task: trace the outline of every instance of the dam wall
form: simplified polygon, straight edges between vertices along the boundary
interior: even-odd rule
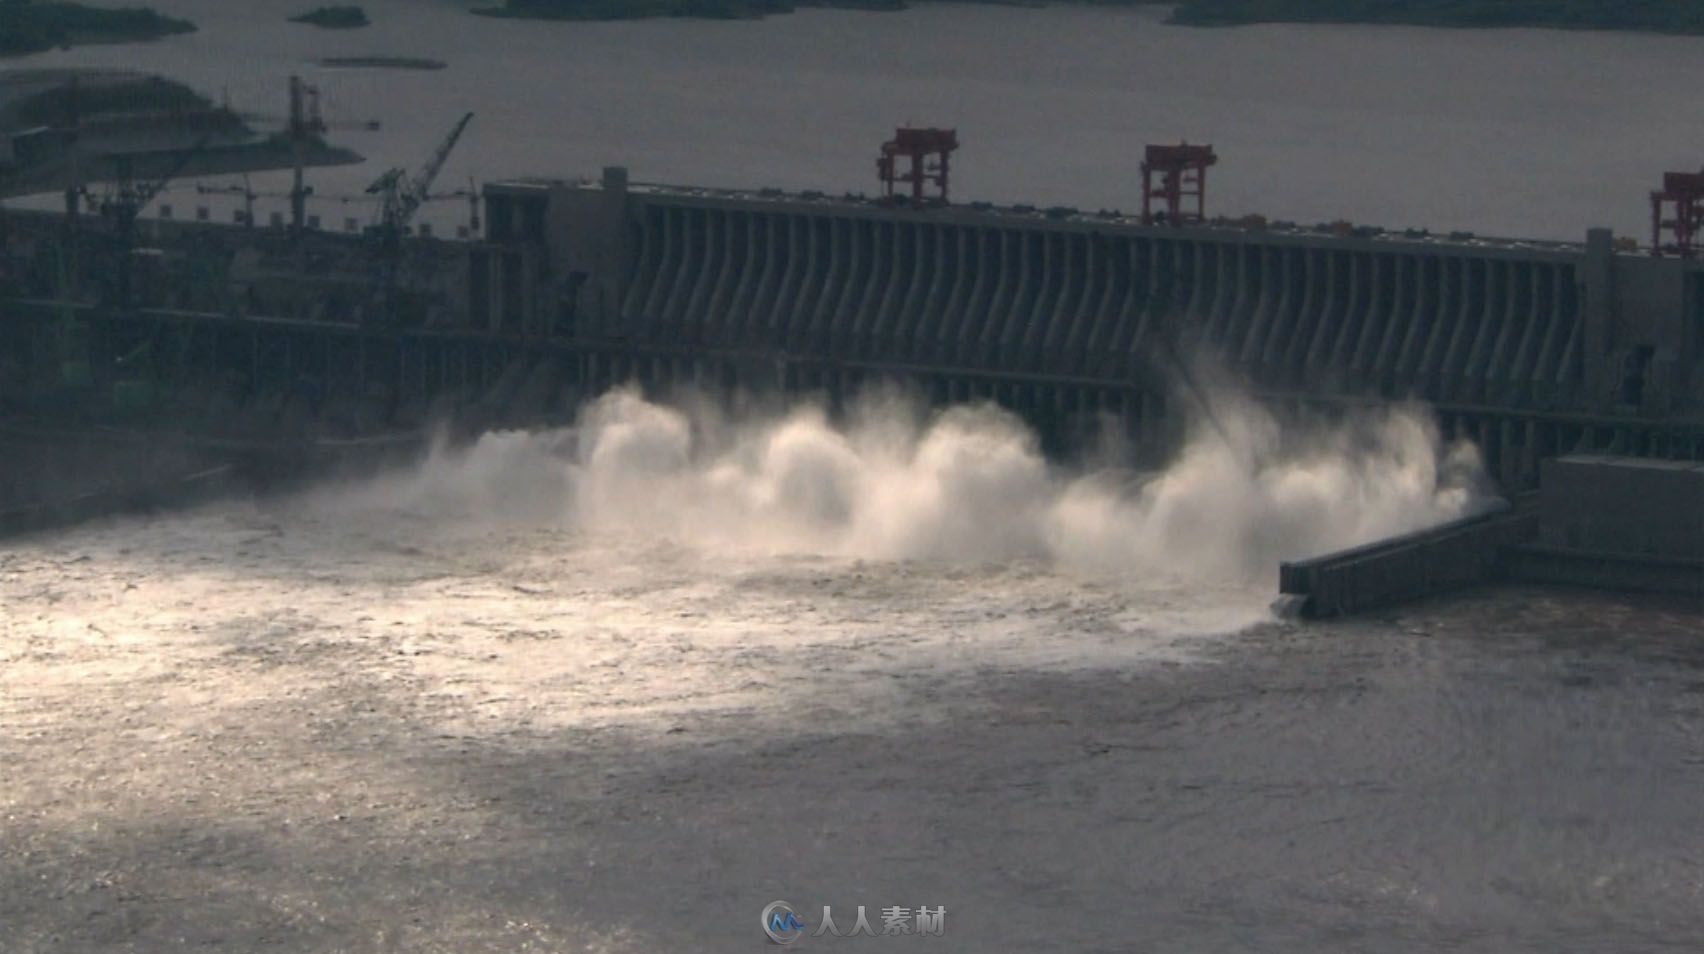
[[[1059,448],[1118,424],[1143,456],[1173,447],[1181,427],[1179,367],[1206,358],[1196,375],[1222,375],[1278,410],[1311,414],[1412,399],[1430,403],[1446,436],[1474,439],[1507,490],[1534,485],[1541,460],[1574,452],[1704,460],[1704,264],[1631,253],[1606,230],[1589,230],[1583,243],[1513,241],[1360,227],[1215,220],[1185,227],[1150,225],[1118,212],[969,205],[908,207],[848,196],[697,189],[632,183],[615,167],[598,181],[512,180],[485,186],[485,231],[458,242],[415,237],[402,241],[395,296],[381,294],[383,244],[361,236],[158,220],[140,223],[125,305],[115,303],[111,251],[94,232],[69,250],[58,217],[9,211],[0,261],[0,413],[37,413],[51,393],[89,414],[105,393],[153,394],[153,414],[242,435],[317,430],[347,436],[413,428],[453,407],[490,423],[552,420],[612,384],[807,391],[838,400],[873,382],[898,382],[935,401],[991,400],[1023,415]],[[69,371],[87,364],[85,382],[66,392]]]
[[[1504,548],[1531,540],[1538,531],[1537,501],[1530,496],[1516,501],[1499,501],[1497,506],[1473,516],[1315,558],[1283,562],[1280,568],[1280,592],[1302,599],[1301,613],[1314,617],[1342,616],[1379,609],[1503,578]]]
[[[906,208],[812,194],[738,193],[632,185],[614,168],[598,183],[510,182],[488,186],[490,303],[480,309],[497,327],[640,344],[757,351],[786,357],[1117,382],[1144,378],[1164,349],[1201,350],[1257,390],[1384,399],[1420,399],[1439,405],[1664,417],[1704,408],[1704,274],[1694,262],[1616,253],[1610,233],[1594,229],[1583,244],[1500,241],[1339,227],[1322,229],[1224,224],[1182,228],[1147,225],[1121,214],[976,206]]]
[[[1335,553],[1281,564],[1280,591],[1299,600],[1302,614],[1314,616],[1339,616],[1374,610],[1475,585],[1506,580],[1704,597],[1704,463],[1597,455],[1567,455],[1543,461],[1539,488],[1474,516]]]

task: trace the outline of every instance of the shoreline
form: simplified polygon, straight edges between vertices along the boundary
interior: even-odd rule
[[[1217,29],[1265,25],[1392,26],[1449,30],[1498,30],[1525,29],[1669,36],[1704,36],[1704,11],[1653,16],[1629,15],[1607,4],[1603,13],[1558,3],[1555,10],[1532,10],[1525,16],[1492,6],[1439,9],[1413,3],[1394,9],[1362,0],[1062,0],[1070,5],[1110,8],[1165,7],[1165,25]],[[927,3],[979,3],[997,6],[1038,7],[1056,5],[1048,0],[518,0],[502,3],[466,8],[471,15],[504,19],[585,22],[607,22],[656,19],[753,20],[810,9],[834,9],[898,13]],[[19,35],[0,47],[0,61],[80,46],[148,42],[198,30],[197,25],[144,7],[96,7],[73,3],[50,2],[24,6],[33,22],[11,24]],[[0,12],[0,28],[9,25]],[[291,22],[309,22],[303,14]]]
[[[102,45],[153,41],[166,37],[196,32],[198,28],[194,22],[164,15],[148,7],[100,7],[68,2],[0,4],[0,60],[86,45]]]
[[[1628,20],[1620,24],[1580,22],[1552,17],[1514,18],[1499,15],[1494,19],[1471,15],[1429,14],[1409,8],[1388,16],[1381,11],[1360,15],[1327,11],[1229,10],[1200,9],[1197,3],[1162,0],[802,0],[659,0],[637,4],[614,0],[556,7],[493,5],[468,9],[474,15],[505,19],[583,22],[608,22],[658,19],[752,20],[810,9],[832,9],[901,12],[924,5],[969,4],[1034,8],[1059,5],[1111,8],[1161,7],[1170,9],[1163,22],[1170,26],[1219,29],[1267,25],[1400,27],[1482,31],[1523,29],[1666,36],[1704,36],[1704,12],[1696,25],[1663,26]]]

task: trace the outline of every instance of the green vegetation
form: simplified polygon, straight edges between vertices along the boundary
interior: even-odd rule
[[[1473,27],[1536,26],[1583,29],[1622,29],[1685,33],[1704,33],[1704,3],[1697,0],[1181,0],[1171,19],[1177,23],[1208,26],[1271,22],[1331,22]]]
[[[193,31],[196,27],[188,22],[167,17],[147,8],[98,8],[70,2],[36,2],[31,0],[0,0],[0,55],[18,55],[78,44],[152,39],[168,35]]]
[[[323,6],[291,18],[291,22],[303,23],[331,29],[348,29],[368,26],[371,22],[362,7],[357,6]]]

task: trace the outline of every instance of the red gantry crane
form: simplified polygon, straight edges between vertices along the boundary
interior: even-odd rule
[[[1652,256],[1661,256],[1665,252],[1664,232],[1672,233],[1672,241],[1666,247],[1682,258],[1692,258],[1699,230],[1704,226],[1704,172],[1694,173],[1669,172],[1664,174],[1662,190],[1651,192],[1652,216]]]
[[[1163,213],[1168,224],[1182,225],[1190,221],[1198,222],[1205,219],[1206,170],[1218,161],[1211,145],[1191,145],[1185,142],[1178,145],[1148,145],[1140,168],[1143,178],[1143,222],[1151,225],[1155,220],[1153,199],[1163,200]],[[1185,199],[1193,199],[1193,209],[1185,209]]]
[[[883,187],[883,199],[892,203],[896,198],[896,185],[910,183],[909,202],[920,205],[930,201],[945,204],[948,200],[949,156],[959,146],[955,129],[902,127],[896,130],[895,138],[883,144],[877,162],[878,175]],[[925,196],[925,185],[931,182],[938,186],[938,194]],[[899,162],[902,158],[908,161],[907,169],[900,171]]]

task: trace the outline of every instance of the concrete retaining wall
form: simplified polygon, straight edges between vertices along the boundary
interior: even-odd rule
[[[1704,559],[1630,555],[1622,553],[1599,553],[1538,545],[1517,545],[1507,549],[1503,556],[1503,572],[1505,579],[1616,590],[1686,595],[1704,597]]]
[[[1537,529],[1537,513],[1529,500],[1518,506],[1503,502],[1487,513],[1356,548],[1302,561],[1287,562],[1281,565],[1280,589],[1283,594],[1304,597],[1302,612],[1308,616],[1329,617],[1361,612],[1497,579],[1500,573],[1499,555],[1504,546],[1532,539]]]
[[[1687,559],[1704,559],[1704,464],[1597,455],[1572,455],[1544,461],[1540,471],[1543,491],[1541,544],[1550,547],[1612,554]]]

